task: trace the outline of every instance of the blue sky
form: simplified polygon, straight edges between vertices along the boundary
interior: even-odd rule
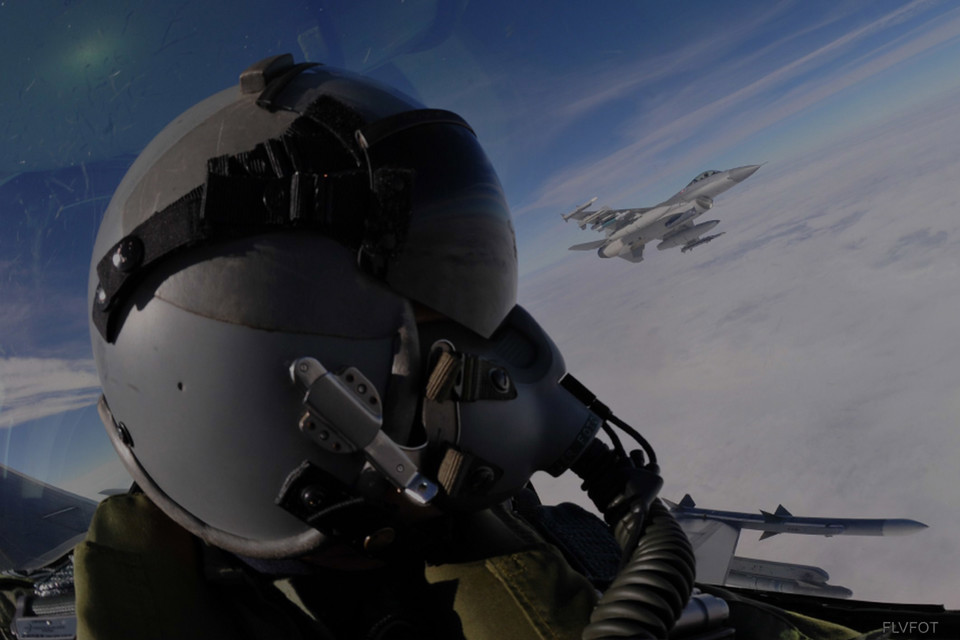
[[[191,104],[236,81],[237,73],[256,59],[283,52],[360,71],[405,90],[430,106],[456,110],[472,123],[499,172],[514,212],[522,273],[521,302],[537,304],[588,277],[594,283],[636,278],[653,292],[669,273],[684,283],[667,297],[681,299],[704,274],[671,255],[654,255],[637,267],[565,249],[594,237],[560,221],[559,214],[596,195],[609,206],[646,206],[672,195],[701,170],[769,162],[749,183],[720,197],[715,213],[730,233],[703,250],[736,246],[737,208],[723,205],[742,194],[766,193],[770,216],[786,215],[781,193],[762,190],[798,166],[797,159],[874,127],[959,89],[960,5],[947,1],[620,2],[377,2],[375,12],[351,2],[229,3],[0,1],[0,71],[5,79],[0,93],[0,333],[0,460],[54,481],[66,480],[113,458],[92,405],[98,388],[88,345],[86,282],[93,236],[107,199],[133,157],[160,128]],[[613,335],[642,331],[640,315],[619,318],[605,329]],[[591,330],[560,313],[553,322],[572,336]],[[581,354],[573,337],[560,347]],[[567,278],[562,287],[550,279],[560,272]],[[681,317],[693,307],[682,306],[669,317]]]
[[[554,159],[545,166],[522,156],[504,164],[525,166],[519,179],[507,171],[506,185],[514,199],[526,270],[543,266],[563,256],[550,248],[565,241],[557,236],[555,214],[598,194],[610,206],[647,206],[673,194],[700,170],[778,160],[885,117],[915,101],[957,86],[951,67],[957,55],[957,8],[947,3],[831,3],[818,12],[808,3],[752,6],[703,3],[697,9],[717,15],[684,23],[681,32],[672,23],[669,38],[658,32],[646,56],[637,48],[578,73],[576,66],[551,84],[550,106],[536,120],[528,109],[510,132],[514,142],[531,120],[538,124],[521,136],[532,153]],[[637,37],[650,35],[644,27]]]

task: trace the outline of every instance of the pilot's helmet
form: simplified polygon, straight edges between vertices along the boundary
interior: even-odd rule
[[[330,539],[355,542],[427,505],[437,513],[485,508],[513,494],[540,468],[560,474],[595,433],[599,421],[557,384],[565,368],[556,346],[516,303],[517,265],[514,232],[501,184],[469,125],[454,113],[426,108],[409,97],[358,75],[320,65],[295,64],[289,55],[264,60],[241,73],[239,85],[216,94],[180,115],[147,146],[119,185],[97,235],[88,288],[93,349],[103,391],[100,409],[114,446],[139,487],[173,520],[211,544],[255,558],[288,557],[317,549]]]

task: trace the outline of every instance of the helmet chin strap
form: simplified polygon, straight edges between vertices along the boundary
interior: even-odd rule
[[[422,418],[428,441],[442,457],[438,457],[437,482],[443,487],[448,505],[464,500],[468,503],[475,503],[485,495],[503,474],[503,470],[492,462],[460,448],[460,403],[481,400],[510,400],[517,397],[517,389],[506,370],[492,361],[477,354],[459,352],[454,344],[446,339],[439,339],[430,347],[430,369],[424,392]]]

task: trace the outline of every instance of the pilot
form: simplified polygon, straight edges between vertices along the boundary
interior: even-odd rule
[[[135,483],[130,493],[104,499],[74,557],[79,639],[148,638],[496,638],[663,637],[691,595],[694,557],[684,534],[655,497],[660,485],[654,454],[636,432],[643,450],[627,455],[607,422],[617,419],[566,371],[557,347],[516,301],[517,263],[513,226],[499,181],[468,123],[452,112],[425,108],[410,98],[365,78],[321,65],[297,64],[287,55],[265,59],[241,73],[239,84],[192,107],[161,132],[134,162],[107,209],[96,240],[89,278],[91,339],[103,393],[99,408],[112,443]],[[614,530],[572,508],[545,517],[525,486],[537,469],[558,475],[572,466]],[[601,427],[613,438],[613,450],[594,438]],[[596,586],[615,582],[598,603]]]
[[[360,76],[279,56],[258,63],[240,75],[240,85],[203,100],[164,129],[139,156],[117,190],[98,231],[90,274],[91,337],[103,393],[99,408],[113,443],[136,484],[132,493],[104,500],[75,555],[80,638],[456,638],[499,638],[578,637],[596,603],[595,588],[502,503],[518,492],[538,468],[560,473],[581,453],[600,423],[582,402],[556,384],[565,366],[555,346],[516,301],[517,261],[512,223],[499,181],[469,125],[454,113],[425,108],[408,97]]]

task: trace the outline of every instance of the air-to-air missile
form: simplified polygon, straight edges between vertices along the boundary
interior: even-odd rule
[[[927,525],[911,519],[872,519],[852,518],[800,517],[794,515],[781,505],[772,513],[761,510],[759,514],[715,510],[698,508],[688,494],[672,508],[673,515],[678,519],[696,518],[713,520],[726,523],[741,529],[751,529],[763,531],[760,540],[782,533],[829,536],[840,535],[880,536],[891,535],[905,535],[926,529]]]

